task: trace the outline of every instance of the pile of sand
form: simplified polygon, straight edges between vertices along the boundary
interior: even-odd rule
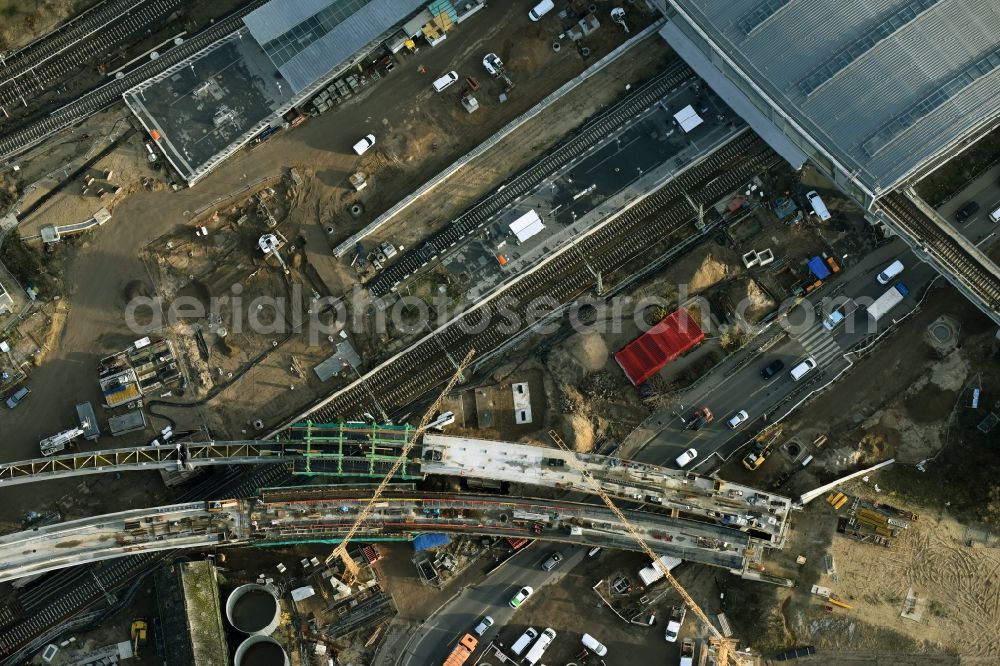
[[[734,272],[732,266],[719,260],[710,254],[707,254],[695,271],[688,283],[689,292],[694,293],[702,291],[718,283],[729,276]]]
[[[609,350],[603,336],[596,332],[577,333],[567,341],[566,346],[572,356],[582,367],[586,373],[595,372],[604,368],[609,356]]]
[[[594,449],[595,433],[593,425],[587,417],[578,413],[570,414],[566,419],[566,428],[568,432],[566,434],[570,436],[574,450],[581,453],[589,453]]]

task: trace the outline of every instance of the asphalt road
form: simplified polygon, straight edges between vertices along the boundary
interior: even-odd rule
[[[484,615],[490,615],[496,623],[480,638],[480,645],[488,645],[516,612],[507,603],[521,587],[526,585],[534,587],[534,595],[524,603],[529,604],[536,600],[543,586],[557,581],[585,558],[586,548],[536,542],[516,555],[495,573],[478,584],[464,589],[431,615],[407,645],[397,663],[401,666],[422,666],[443,662],[463,633],[472,631]],[[541,562],[557,549],[564,555],[564,560],[551,573],[541,570]]]
[[[949,221],[971,241],[978,242],[988,236],[997,232],[997,225],[991,222],[989,218],[990,213],[1000,207],[1000,163],[973,181],[958,194],[937,209],[937,212]],[[955,212],[971,201],[979,203],[980,209],[966,223],[957,223],[954,218]]]
[[[902,241],[894,241],[879,248],[844,270],[843,274],[829,281],[829,285],[789,312],[784,322],[776,322],[743,352],[728,360],[697,386],[680,396],[676,405],[653,415],[644,425],[656,433],[640,451],[632,456],[637,461],[675,467],[674,459],[684,450],[695,447],[699,456],[690,468],[705,472],[737,453],[767,424],[782,416],[808,393],[831,380],[850,365],[843,353],[875,330],[863,309],[859,309],[852,326],[847,321],[828,333],[814,312],[826,297],[838,302],[846,296],[853,299],[876,298],[888,289],[874,280],[877,273],[897,257],[905,264],[904,272],[899,278],[912,291],[902,304],[879,322],[878,331],[915,306],[917,293],[938,274],[928,265],[918,260]],[[707,405],[714,415],[714,421],[697,431],[686,430],[680,416],[689,419],[693,410]],[[818,361],[819,367],[797,383],[790,378],[790,369],[809,355]],[[769,381],[762,380],[759,370],[775,359],[783,360],[785,368]],[[780,334],[783,328],[789,333],[748,363],[745,356],[754,353],[760,343]],[[746,410],[750,418],[734,431],[725,423],[739,410]]]

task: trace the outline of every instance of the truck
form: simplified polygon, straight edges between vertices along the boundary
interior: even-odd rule
[[[867,309],[869,316],[876,322],[902,301],[908,294],[910,290],[901,282],[894,285],[881,296],[872,303]]]
[[[682,605],[673,607],[671,612],[665,632],[665,639],[669,642],[676,642],[686,616],[686,607]]]
[[[53,455],[64,450],[78,437],[84,434],[83,428],[73,428],[43,439],[39,443],[41,454],[45,456]]]
[[[682,642],[679,666],[693,666],[694,654],[694,642],[690,639],[686,639]]]
[[[478,639],[469,633],[465,633],[461,638],[443,663],[443,666],[462,666],[474,652],[478,644]]]

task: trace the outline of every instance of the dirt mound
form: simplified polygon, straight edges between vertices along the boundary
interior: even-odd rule
[[[595,434],[594,428],[590,420],[581,414],[572,414],[567,417],[566,423],[567,433],[572,439],[572,445],[575,451],[585,453],[591,452],[594,448]]]
[[[775,301],[762,289],[755,280],[748,280],[740,283],[739,288],[734,295],[737,299],[738,307],[742,306],[745,318],[751,323],[755,323],[767,313],[774,309],[776,305]]]
[[[695,294],[711,287],[725,279],[730,278],[741,273],[742,268],[739,262],[739,257],[732,251],[718,246],[706,247],[702,251],[689,254],[678,263],[674,273],[679,276],[689,275],[686,284],[688,294]]]
[[[567,342],[566,347],[572,356],[583,368],[587,372],[595,372],[602,369],[607,362],[609,354],[608,348],[603,336],[596,332],[575,334]]]

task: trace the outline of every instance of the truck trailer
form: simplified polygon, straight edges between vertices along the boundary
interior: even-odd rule
[[[901,302],[908,295],[909,291],[907,287],[902,283],[897,283],[871,304],[867,309],[869,316],[876,322]]]

